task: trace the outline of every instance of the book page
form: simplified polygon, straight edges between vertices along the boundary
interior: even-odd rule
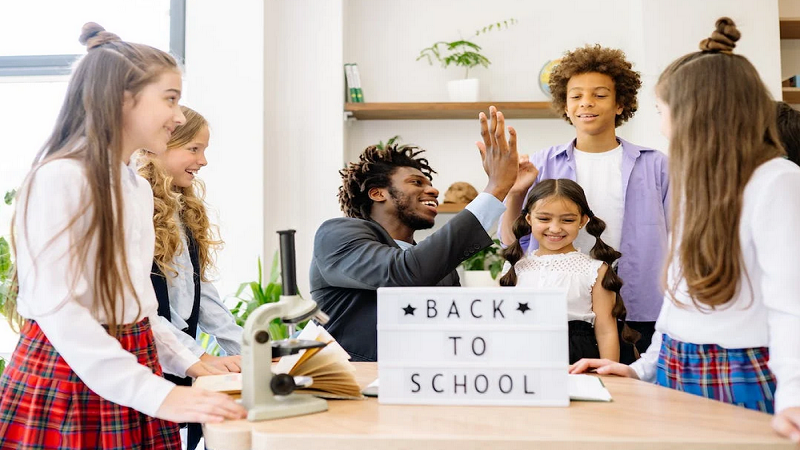
[[[595,401],[610,402],[612,399],[611,395],[604,385],[599,377],[581,374],[570,374],[568,378],[568,388],[569,396],[571,401]]]

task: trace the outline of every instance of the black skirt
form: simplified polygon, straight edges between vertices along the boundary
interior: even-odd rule
[[[569,351],[569,363],[572,364],[583,358],[600,358],[599,350],[593,326],[589,323],[581,320],[568,321]]]

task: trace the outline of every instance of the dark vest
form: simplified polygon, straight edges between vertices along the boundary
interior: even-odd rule
[[[200,273],[199,255],[196,241],[190,231],[186,229],[189,253],[193,269],[194,291],[194,300],[192,310],[190,316],[187,321],[188,326],[182,330],[194,339],[196,338],[199,318],[200,302],[200,294],[201,290],[200,285],[201,278]],[[158,302],[158,314],[171,322],[170,303],[166,278],[154,260],[151,273],[151,279],[156,295]],[[179,377],[169,374],[164,374],[165,378],[179,385],[186,386],[191,386],[192,382],[192,377]]]

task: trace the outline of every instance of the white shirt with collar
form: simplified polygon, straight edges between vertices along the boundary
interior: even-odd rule
[[[190,349],[194,355],[200,357],[206,352],[197,341],[182,330],[188,327],[187,321],[191,314],[194,304],[195,289],[192,263],[188,247],[188,243],[185,231],[181,225],[181,238],[182,242],[181,251],[176,255],[171,264],[177,273],[169,272],[166,276],[170,307],[171,322],[162,316],[160,319],[186,347]],[[198,328],[210,335],[214,336],[227,355],[239,355],[241,351],[242,328],[236,324],[234,317],[222,302],[216,289],[211,282],[200,281],[200,307],[198,321]]]
[[[82,164],[75,160],[59,159],[45,164],[39,168],[32,183],[22,187],[17,202],[20,213],[16,215],[17,265],[19,280],[18,312],[22,317],[36,321],[50,342],[87,387],[106,400],[135,409],[147,415],[154,415],[175,385],[143,365],[101,326],[107,321],[102,309],[93,312],[94,292],[95,244],[79,242],[92,210],[84,211],[68,231],[60,233],[83,208],[90,195],[88,182]],[[147,317],[150,321],[160,362],[165,372],[184,376],[187,368],[199,361],[158,318],[156,297],[150,279],[155,239],[153,225],[153,197],[149,183],[126,166],[121,166],[121,181],[124,221],[124,241],[126,260],[134,290],[140,301],[141,312],[129,294],[116,322],[130,324]],[[77,245],[91,245],[85,265],[80,268],[80,276],[75,279],[76,269],[71,262],[71,249]]]
[[[697,310],[686,292],[686,282],[681,280],[676,296],[682,307],[676,306],[668,297],[664,299],[651,345],[638,361],[631,365],[640,379],[655,382],[662,332],[679,341],[696,344],[715,344],[729,349],[769,347],[769,367],[776,377],[775,411],[779,412],[787,407],[800,407],[800,235],[797,228],[800,223],[800,202],[797,197],[800,190],[800,168],[788,160],[777,158],[763,164],[756,169],[744,189],[739,235],[744,270],[740,277],[740,288],[729,302],[710,313]],[[669,271],[670,284],[674,283],[678,267],[674,262]]]

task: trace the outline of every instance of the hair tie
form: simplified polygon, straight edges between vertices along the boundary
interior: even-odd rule
[[[586,214],[590,219],[595,217],[595,216],[592,210],[590,209],[589,209]]]
[[[529,211],[527,208],[523,208],[521,211],[521,215],[525,216],[526,215],[530,212]]]

